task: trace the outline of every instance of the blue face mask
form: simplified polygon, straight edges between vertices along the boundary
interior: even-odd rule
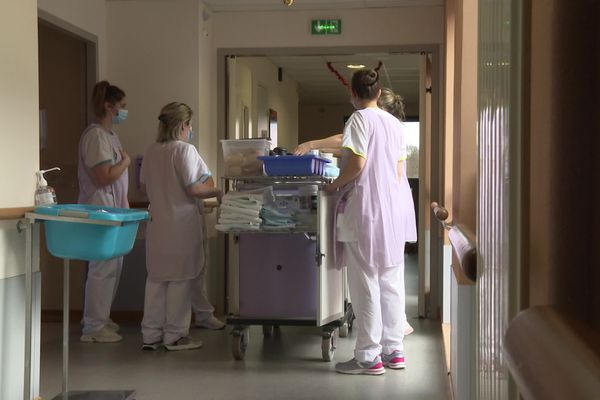
[[[119,109],[117,115],[115,116],[113,116],[112,120],[113,124],[118,124],[122,123],[127,119],[128,115],[128,110],[124,109]]]
[[[188,133],[188,142],[191,142],[193,138],[193,132],[191,126]]]

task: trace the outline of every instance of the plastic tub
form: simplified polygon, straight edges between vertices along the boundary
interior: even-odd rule
[[[258,176],[263,175],[263,162],[256,158],[260,156],[265,156],[269,154],[270,142],[265,139],[239,139],[235,140],[221,140],[223,152],[224,168],[224,176],[228,177],[247,176]]]
[[[257,157],[264,162],[264,166],[265,174],[269,176],[301,176],[324,175],[325,165],[330,162],[329,160],[312,155],[306,155],[300,156],[289,155],[285,156],[275,156]]]
[[[83,222],[44,220],[47,247],[50,253],[54,256],[67,259],[94,260],[106,260],[124,255],[131,251],[136,237],[139,222],[150,218],[147,211],[78,204],[66,204],[35,207],[35,213],[59,217],[66,217],[74,219],[79,219]],[[121,226],[85,223],[86,220],[109,221],[121,222]]]

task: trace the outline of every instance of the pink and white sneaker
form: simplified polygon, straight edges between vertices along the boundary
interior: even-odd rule
[[[353,359],[346,362],[336,363],[335,368],[336,372],[344,374],[359,375],[380,375],[385,373],[385,369],[380,357],[378,356],[371,362],[367,362],[363,363]]]
[[[393,369],[404,369],[406,365],[405,362],[405,357],[403,352],[396,350],[391,354],[387,355],[383,354],[382,357],[382,362],[384,366]]]

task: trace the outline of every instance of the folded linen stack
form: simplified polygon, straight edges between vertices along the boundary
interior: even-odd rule
[[[238,192],[231,192],[223,196],[220,208],[220,214],[218,222],[215,226],[217,230],[225,232],[232,231],[254,231],[259,230],[262,221],[260,217],[260,213],[263,206],[263,195],[250,193]]]
[[[273,206],[265,205],[260,213],[260,217],[262,218],[263,222],[262,228],[266,230],[288,229],[295,228],[296,224],[296,220],[292,211],[283,211]]]

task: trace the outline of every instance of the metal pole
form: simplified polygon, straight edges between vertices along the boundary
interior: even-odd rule
[[[68,399],[68,379],[69,335],[69,312],[70,308],[69,301],[69,260],[64,258],[63,277],[63,369],[62,392],[63,399]]]
[[[24,400],[31,400],[31,370],[32,364],[31,360],[32,346],[32,298],[33,294],[32,289],[32,244],[33,228],[31,223],[27,222],[25,225],[26,243],[25,264],[25,299],[26,303],[25,308],[25,344],[24,367]]]

